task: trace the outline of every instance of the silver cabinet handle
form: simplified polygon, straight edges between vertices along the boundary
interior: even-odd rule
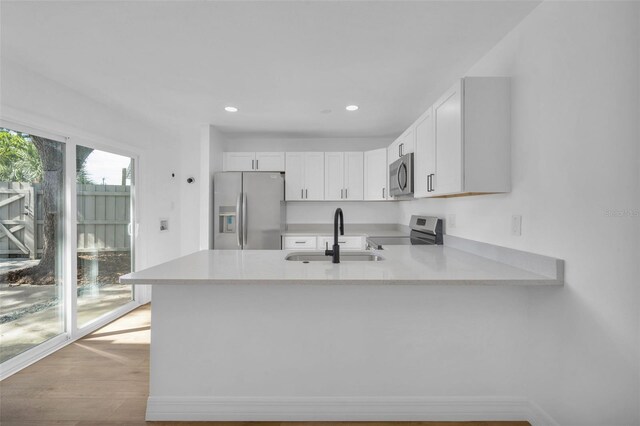
[[[348,199],[348,188],[345,188],[345,199]]]
[[[304,189],[301,189],[301,199],[304,199]]]
[[[238,247],[242,247],[242,193],[237,195],[236,208],[236,227],[237,241]]]
[[[304,244],[307,242],[305,241],[295,241],[295,244]]]
[[[433,180],[434,174],[429,174],[427,177],[427,192],[432,192],[434,191],[433,184]]]
[[[259,160],[256,159],[256,170],[259,170]]]
[[[252,170],[254,170],[254,166],[255,160],[252,160]]]
[[[305,198],[308,199],[308,189],[305,189]]]
[[[382,191],[382,197],[384,200],[385,196],[385,189],[383,186]]]

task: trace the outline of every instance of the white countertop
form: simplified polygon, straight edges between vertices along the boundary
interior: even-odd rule
[[[319,262],[286,261],[285,256],[293,251],[277,250],[204,250],[147,269],[122,276],[120,282],[131,284],[200,284],[204,285],[227,284],[280,284],[301,285],[305,284],[418,285],[563,285],[557,278],[535,273],[477,255],[445,246],[388,246],[385,250],[374,251],[385,259],[377,262],[355,261],[332,264],[330,260]]]

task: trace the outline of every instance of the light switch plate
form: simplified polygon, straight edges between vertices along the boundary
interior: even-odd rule
[[[522,232],[522,215],[512,215],[511,222],[511,235],[516,236],[521,236]]]

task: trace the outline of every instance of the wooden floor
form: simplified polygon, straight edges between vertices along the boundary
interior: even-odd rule
[[[88,336],[62,349],[14,375],[0,382],[0,425],[5,426],[86,426],[192,425],[278,426],[283,423],[276,422],[145,422],[144,417],[148,393],[150,324],[150,305],[145,305]],[[485,426],[527,426],[528,422],[328,422],[289,422],[285,426],[334,426],[361,425],[458,426],[462,425]]]

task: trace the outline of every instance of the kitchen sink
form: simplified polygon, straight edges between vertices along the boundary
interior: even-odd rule
[[[294,252],[289,254],[285,258],[285,260],[290,261],[310,262],[314,261],[331,262],[333,257],[327,256],[322,252]],[[340,251],[340,262],[361,261],[380,261],[385,259],[382,256],[368,252],[358,252]]]

